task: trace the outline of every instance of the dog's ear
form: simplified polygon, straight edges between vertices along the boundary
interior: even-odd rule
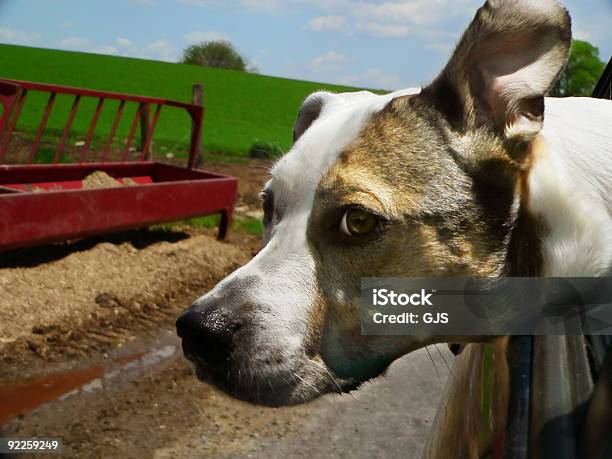
[[[299,110],[293,131],[293,142],[295,143],[311,125],[320,115],[324,107],[329,100],[336,96],[333,94],[325,91],[321,91],[312,94],[306,98]]]
[[[454,53],[442,73],[423,92],[445,116],[453,128],[463,132],[477,128],[486,123],[492,123],[496,131],[507,140],[517,140],[523,143],[531,141],[542,127],[544,111],[544,96],[551,87],[567,61],[571,44],[571,22],[567,11],[556,0],[489,0],[479,10],[458,44]]]

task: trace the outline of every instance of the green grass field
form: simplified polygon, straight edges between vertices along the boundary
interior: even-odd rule
[[[204,151],[242,156],[255,141],[276,143],[283,149],[290,148],[292,127],[300,103],[309,93],[321,89],[336,91],[356,90],[351,88],[258,75],[225,70],[128,58],[6,45],[0,45],[0,77],[27,80],[166,98],[190,102],[192,83],[203,83],[206,112],[203,133]],[[155,135],[156,153],[185,151],[190,131],[189,117],[182,111],[164,107]],[[17,129],[31,132],[37,127],[48,97],[33,92],[28,98]],[[58,135],[63,128],[73,99],[59,96],[46,129],[48,135]],[[89,100],[80,106],[73,128],[73,139],[83,139],[96,104],[96,100]],[[113,102],[106,104],[96,130],[99,137],[98,146],[109,130],[117,105]],[[136,107],[125,111],[117,137],[126,137]]]
[[[197,217],[172,223],[157,225],[153,227],[163,230],[172,230],[180,228],[182,226],[187,226],[199,228],[215,228],[219,226],[220,220],[220,216],[216,215],[209,216]],[[232,231],[236,231],[251,234],[257,236],[262,236],[264,228],[262,220],[248,217],[249,218],[240,218],[234,217],[232,220]]]

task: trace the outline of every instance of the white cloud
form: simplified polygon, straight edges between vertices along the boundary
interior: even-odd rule
[[[174,48],[165,39],[161,39],[147,45],[145,49],[145,53],[147,56],[166,61],[172,61],[176,59],[176,52]]]
[[[119,50],[116,48],[112,46],[108,45],[104,45],[102,46],[96,47],[91,49],[90,51],[97,54],[115,55],[119,54]]]
[[[294,0],[289,0],[288,2],[284,2],[280,0],[230,0],[226,1],[220,0],[178,0],[179,3],[187,5],[198,6],[205,6],[209,5],[241,9],[248,9],[262,13],[276,13],[280,12],[285,4],[294,2]]]
[[[374,22],[365,22],[367,23],[357,25],[357,29],[364,31],[369,35],[375,37],[384,37],[401,38],[410,35],[412,29],[408,26],[403,24],[393,24]]]
[[[450,55],[453,50],[455,45],[453,43],[447,42],[434,42],[427,45],[426,46],[427,48],[435,51],[440,53],[444,55]]]
[[[352,13],[352,19],[355,24],[355,29],[373,37],[402,38],[409,36],[418,36],[430,40],[435,37],[439,42],[439,36],[448,33],[449,25],[458,18],[470,18],[483,0],[388,0],[383,2],[367,1],[356,1]]]
[[[252,8],[261,12],[268,12],[282,10],[286,12],[306,7],[329,11],[342,9],[364,0],[176,0],[186,5],[203,6],[209,5],[230,8]]]
[[[323,10],[329,13],[337,13],[318,17],[309,21],[307,28],[314,31],[327,30],[344,31],[350,33],[360,33],[375,37],[398,38],[415,35],[429,37],[444,32],[444,25],[458,17],[470,17],[483,0],[337,0],[329,2],[320,1],[292,0],[296,4],[306,4],[316,9]]]
[[[119,37],[116,39],[116,43],[119,47],[126,48],[132,47],[132,42],[128,39],[123,37]]]
[[[475,11],[474,6],[480,5],[481,1],[469,0],[392,0],[382,2],[382,3],[369,1],[363,2],[356,2],[354,10],[354,16],[361,18],[365,18],[371,20],[379,20],[387,22],[417,24],[421,25],[441,22],[455,16],[467,13],[471,14]]]
[[[324,54],[319,56],[312,60],[312,66],[317,67],[338,66],[346,63],[349,59],[344,55],[331,50]]]
[[[187,5],[201,6],[210,5],[215,5],[220,6],[224,4],[224,2],[217,0],[178,0],[178,4],[179,3]],[[231,2],[227,2],[227,4],[233,3]]]
[[[248,9],[259,14],[277,14],[289,11],[320,11],[325,13],[309,21],[305,28],[315,31],[328,30],[365,33],[372,36],[401,38],[410,34],[421,35],[430,35],[434,26],[438,26],[458,17],[471,17],[483,0],[176,0],[181,4],[198,6],[213,6],[241,10]]]
[[[162,39],[152,42],[145,46],[137,46],[130,40],[124,37],[117,37],[113,45],[107,44],[97,44],[86,38],[75,36],[67,37],[59,41],[58,47],[62,49],[72,50],[110,55],[120,55],[167,61],[175,61],[177,56],[176,50],[167,40]]]
[[[297,9],[303,10],[307,9],[309,10],[316,9],[324,11],[342,11],[354,4],[363,0],[176,0],[181,4],[193,6],[212,6],[240,10],[248,9],[259,14],[279,14],[290,10],[294,11]]]
[[[40,34],[33,34],[13,29],[2,27],[0,27],[0,42],[6,43],[26,45],[31,45],[36,43],[40,38]]]
[[[247,65],[247,68],[249,72],[255,73],[259,73],[260,71],[260,63],[258,60],[254,59],[250,59]]]
[[[58,44],[59,48],[78,51],[94,53],[98,54],[115,55],[119,54],[119,50],[117,47],[109,45],[95,45],[88,39],[83,37],[74,36],[61,39]]]
[[[396,89],[400,84],[400,78],[395,75],[388,75],[381,69],[375,68],[371,68],[360,74],[345,75],[339,79],[341,84],[350,86],[367,87],[377,89]]]
[[[223,33],[215,31],[194,31],[183,36],[184,41],[187,43],[198,43],[208,41],[229,40],[229,36]]]
[[[253,10],[262,12],[275,13],[279,12],[286,4],[291,2],[284,2],[277,0],[241,0],[240,3],[243,8],[248,8]],[[282,4],[285,3],[285,5]]]
[[[159,40],[149,44],[147,48],[153,51],[162,52],[168,51],[170,49],[170,45],[168,43],[165,39],[161,39]]]
[[[589,31],[587,31],[579,29],[574,29],[573,32],[573,38],[580,40],[587,41],[591,40],[593,38],[593,34]]]
[[[91,46],[90,41],[86,38],[73,36],[71,37],[67,37],[60,40],[59,45],[60,47],[64,48],[80,50],[86,50]]]
[[[308,28],[313,31],[334,30],[334,31],[345,30],[348,28],[348,22],[345,16],[322,16],[312,19],[309,23]]]

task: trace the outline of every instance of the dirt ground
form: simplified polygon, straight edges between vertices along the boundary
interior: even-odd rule
[[[49,389],[53,375],[84,375],[93,367],[102,371],[56,400],[3,421],[0,406],[0,436],[60,436],[64,441],[63,457],[124,457],[161,458],[208,457],[417,457],[422,449],[447,373],[435,352],[436,370],[426,352],[417,352],[395,364],[383,382],[370,384],[351,396],[325,397],[304,406],[276,409],[256,407],[232,399],[197,381],[190,366],[182,357],[173,326],[179,313],[220,279],[250,259],[259,249],[259,238],[242,233],[233,233],[229,242],[217,242],[214,230],[186,228],[171,230],[140,230],[0,255],[0,400],[24,402],[33,395],[32,387]],[[234,163],[210,162],[205,168],[240,177],[237,214],[254,215],[260,210],[257,195],[265,179],[267,163],[261,162],[252,167]]]
[[[248,238],[241,244],[220,243],[210,234],[188,230],[190,232],[160,231],[138,231],[96,241],[90,240],[48,249],[43,259],[40,255],[26,256],[0,271],[0,288],[3,292],[1,309],[4,321],[0,322],[0,381],[24,377],[23,368],[28,372],[38,372],[39,366],[29,364],[38,359],[55,362],[61,362],[106,352],[109,347],[136,339],[138,334],[175,320],[177,314],[199,295],[248,260],[256,248],[257,240]]]

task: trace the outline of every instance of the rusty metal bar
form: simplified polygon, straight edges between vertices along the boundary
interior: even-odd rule
[[[12,108],[12,103],[4,103],[4,101],[3,100],[2,107],[2,115],[0,118],[0,139],[3,137],[4,129],[11,110]]]
[[[9,120],[13,107],[13,100],[11,103],[7,103],[3,105],[3,110],[2,117],[0,120],[0,146],[3,144],[2,140],[4,136],[4,131],[5,127]],[[4,150],[0,150],[0,161],[4,156]]]
[[[203,84],[192,84],[192,104],[198,108],[199,112],[190,112],[192,119],[191,135],[190,154],[188,164],[188,168],[201,167],[202,161],[201,132],[203,128],[202,124],[203,118]]]
[[[161,104],[188,110],[193,108],[192,104],[166,99],[106,91],[94,90],[90,89],[40,83],[2,78],[0,81],[16,85],[23,89],[47,92],[55,92],[58,94],[79,94],[84,97],[101,98],[107,99],[124,100],[131,102],[155,104]]]
[[[22,109],[27,95],[27,89],[20,89],[17,101],[13,108],[13,112],[10,116],[8,123],[8,128],[5,133],[3,138],[0,139],[0,160],[2,160],[8,151],[8,146],[12,137],[12,134],[19,118]]]
[[[102,160],[104,163],[107,159],[110,152],[115,135],[123,113],[126,101],[125,100],[121,100],[116,113],[107,142],[103,152]]]
[[[122,161],[125,161],[127,159],[132,142],[135,134],[136,128],[138,124],[145,104],[141,102],[132,122],[131,126],[122,157]]]
[[[7,103],[2,105],[2,115],[0,118],[0,142],[3,137],[5,125],[6,125],[12,108],[12,102],[11,104]]]
[[[47,104],[36,133],[35,138],[31,147],[30,153],[28,157],[28,164],[30,164],[34,161],[42,136],[44,132],[51,112],[55,101],[56,96],[56,92],[51,92]]]
[[[7,154],[9,145],[19,124],[19,120],[29,92],[34,91],[47,92],[50,96],[41,122],[37,128],[33,145],[28,147],[29,153],[29,161],[35,161],[50,118],[54,103],[58,95],[70,95],[74,98],[71,109],[51,160],[55,164],[60,162],[70,138],[76,115],[79,111],[81,102],[84,97],[98,98],[97,107],[90,121],[83,148],[79,153],[81,163],[92,148],[93,138],[105,104],[109,100],[118,100],[119,106],[103,150],[102,155],[105,161],[111,156],[114,139],[118,133],[125,107],[127,102],[137,102],[139,106],[125,145],[117,160],[129,160],[129,154],[135,139],[136,130],[140,121],[141,127],[141,154],[134,155],[134,161],[144,153],[143,159],[147,159],[153,143],[154,131],[159,120],[160,112],[163,106],[168,106],[187,110],[192,122],[191,141],[188,164],[191,169],[201,164],[200,154],[204,108],[201,104],[201,86],[195,85],[193,96],[194,103],[186,103],[164,99],[69,87],[24,81],[0,79],[0,103],[3,108],[0,112],[0,164]],[[143,124],[141,120],[146,116],[148,121]],[[157,106],[153,113],[153,105]]]
[[[6,125],[8,121],[13,108],[18,90],[17,86],[4,82],[0,82],[0,103],[3,109],[2,114],[0,118],[0,141],[2,139]]]
[[[60,159],[67,139],[79,105],[81,96],[80,95],[76,95],[69,115],[66,124],[59,142],[56,148],[56,151],[53,159],[53,163],[58,163]]]
[[[141,152],[146,153],[142,157],[142,159],[148,159],[149,153],[147,149],[146,140],[148,138],[149,122],[149,104],[145,102],[140,118],[140,144]]]
[[[188,165],[188,169],[193,169],[201,165],[201,157],[198,153],[198,149],[200,148],[201,140],[201,129],[195,127],[192,131],[190,147],[190,151]],[[200,111],[192,113],[192,117],[194,126],[202,126],[204,111],[200,109]]]
[[[82,149],[80,157],[80,162],[83,162],[87,153],[88,153],[89,149],[99,117],[104,104],[105,99],[102,97],[100,97],[93,117],[91,121],[89,129],[86,137],[85,144]]]
[[[142,151],[141,156],[141,160],[150,159],[151,153],[152,155],[151,149],[151,145],[153,136],[159,116],[161,111],[162,105],[158,104],[154,115],[152,120],[147,129],[147,134]]]

